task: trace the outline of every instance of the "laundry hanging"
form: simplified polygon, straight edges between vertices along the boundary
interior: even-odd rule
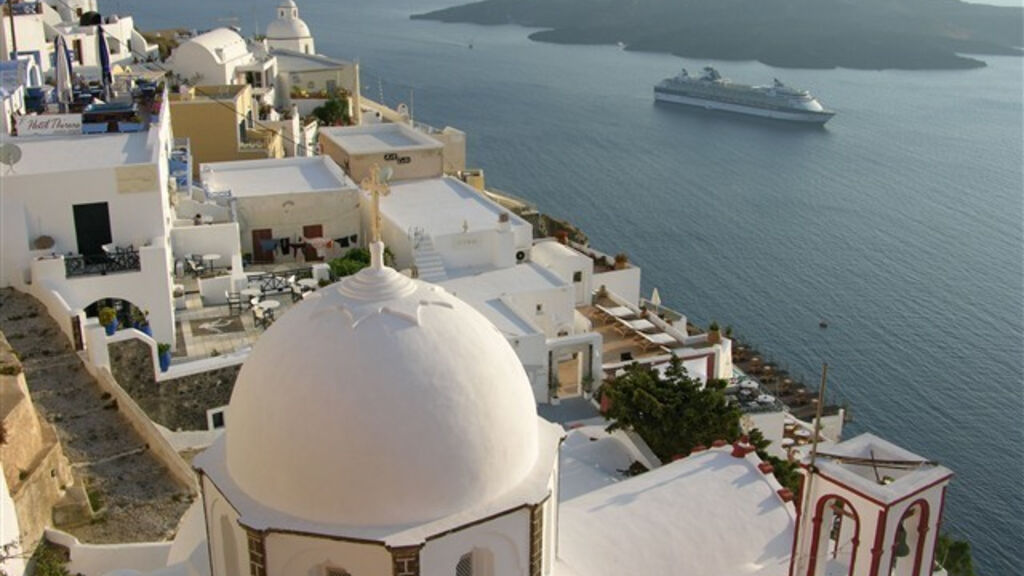
[[[261,250],[265,252],[273,252],[277,248],[278,244],[278,239],[260,239],[259,242]]]

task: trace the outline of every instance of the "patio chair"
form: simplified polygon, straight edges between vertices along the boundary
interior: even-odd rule
[[[255,326],[261,328],[266,329],[269,324],[265,311],[261,307],[255,306],[252,309],[253,317]]]
[[[635,340],[640,347],[645,352],[654,347],[662,347],[673,348],[683,345],[677,340],[671,336],[662,332],[651,333],[635,332],[634,335]]]
[[[199,278],[205,271],[205,266],[191,259],[186,259],[185,262],[189,272],[196,278]]]
[[[302,300],[304,296],[304,292],[302,287],[294,282],[290,284],[290,292],[293,303]]]
[[[240,314],[243,310],[243,305],[241,295],[236,292],[225,291],[225,295],[229,310],[229,314]]]

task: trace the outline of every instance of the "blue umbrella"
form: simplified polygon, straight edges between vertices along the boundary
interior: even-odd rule
[[[66,41],[62,35],[58,35],[55,40],[56,85],[58,101],[62,107],[62,111],[66,111],[73,99],[72,74],[72,63],[70,53],[67,48]]]
[[[98,40],[99,58],[101,69],[101,80],[104,87],[105,100],[109,100],[110,96],[110,88],[112,84],[112,78],[109,51],[105,33],[102,26],[98,26]]]

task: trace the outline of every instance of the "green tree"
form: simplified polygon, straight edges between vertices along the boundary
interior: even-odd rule
[[[970,544],[964,540],[957,540],[944,533],[940,533],[936,544],[935,561],[944,567],[950,576],[975,576]]]
[[[312,111],[312,115],[317,118],[321,125],[327,126],[346,125],[350,123],[351,116],[348,107],[348,100],[332,96],[322,105],[317,107]]]
[[[771,442],[766,439],[760,429],[754,428],[748,434],[749,441],[756,449],[757,454],[761,460],[770,463],[773,467],[773,474],[781,485],[789,489],[799,499],[802,477],[799,463],[782,459],[767,453],[767,449]]]
[[[660,459],[667,461],[678,455],[687,455],[698,445],[709,445],[716,439],[735,440],[740,434],[740,410],[727,402],[724,392],[726,385],[724,380],[711,381],[702,389],[700,383],[690,378],[678,357],[673,359],[663,378],[649,366],[634,364],[628,367],[624,374],[605,383],[602,388],[608,407],[604,415],[613,421],[608,430],[623,429],[636,431]]]

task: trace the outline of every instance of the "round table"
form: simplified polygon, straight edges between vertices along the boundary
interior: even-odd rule
[[[213,269],[215,262],[221,258],[221,254],[205,254],[201,257],[203,264]]]
[[[247,288],[240,290],[239,294],[245,297],[247,302],[254,298],[258,298],[262,297],[262,290],[258,288]]]
[[[795,444],[795,440],[792,438],[783,438],[780,443],[782,447],[787,448],[792,446]]]
[[[809,430],[801,428],[801,429],[794,431],[794,435],[800,438],[810,438],[812,434]]]
[[[775,401],[775,397],[771,395],[767,394],[762,394],[757,397],[757,402],[761,404],[770,404]]]
[[[759,388],[759,383],[753,380],[745,380],[740,384],[740,388],[750,390],[755,390]]]
[[[258,303],[257,306],[264,310],[274,310],[280,306],[280,302],[276,300],[265,300]]]

